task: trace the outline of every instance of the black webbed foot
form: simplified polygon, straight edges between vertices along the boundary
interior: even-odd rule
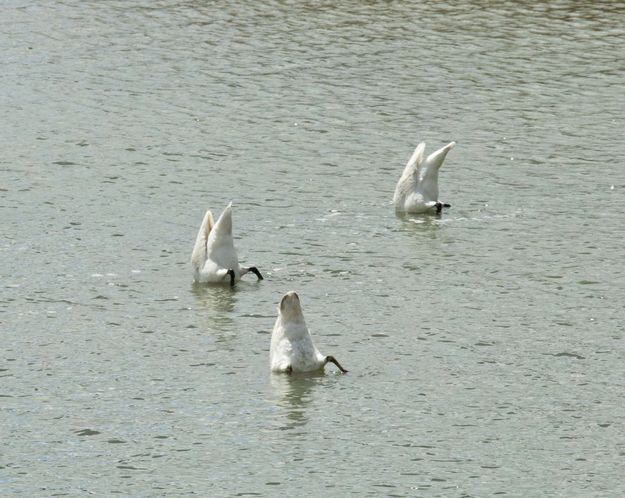
[[[348,371],[342,367],[339,363],[332,355],[328,355],[327,357],[326,355],[325,361],[326,363],[330,362],[336,365],[342,373],[347,373]]]
[[[257,276],[258,280],[263,280],[264,278],[258,269],[254,266],[250,267],[249,270]]]
[[[436,202],[436,214],[441,214],[443,208],[447,208],[451,207],[451,205],[447,203]]]

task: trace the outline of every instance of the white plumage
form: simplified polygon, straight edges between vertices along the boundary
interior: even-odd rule
[[[278,307],[278,316],[274,326],[271,339],[270,356],[271,371],[278,372],[294,373],[301,372],[311,372],[323,369],[328,362],[334,363],[343,373],[347,372],[333,356],[323,356],[315,346],[304,319],[298,295],[292,291],[284,295]]]
[[[197,236],[191,259],[194,272],[194,281],[202,283],[229,283],[233,285],[240,280],[242,276],[251,271],[256,274],[259,280],[264,279],[256,267],[244,268],[240,267],[232,235],[232,203],[230,202],[215,223],[211,211],[206,212]]]
[[[416,213],[439,212],[445,207],[450,206],[440,202],[438,198],[438,172],[449,150],[454,147],[456,142],[452,142],[424,158],[425,143],[421,142],[417,147],[405,167],[396,187],[393,200],[397,212]]]

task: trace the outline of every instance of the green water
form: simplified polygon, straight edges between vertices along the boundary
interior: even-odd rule
[[[0,306],[0,493],[4,496],[259,496],[588,497],[622,496],[625,447],[623,290],[625,159],[623,102],[625,10],[619,3],[341,2],[50,1],[40,4],[11,0],[3,8],[0,142],[1,285]],[[350,373],[293,378],[269,373],[269,339],[281,295],[296,289],[316,344],[324,354],[334,354]],[[193,286],[189,256],[205,209],[218,213],[233,200],[235,239],[243,265],[257,265],[267,279],[246,278],[235,289]],[[390,202],[402,168],[421,139],[433,150],[456,139],[440,175],[441,199],[453,206],[440,217],[397,218]]]

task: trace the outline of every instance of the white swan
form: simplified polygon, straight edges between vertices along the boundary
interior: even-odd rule
[[[191,259],[194,272],[194,281],[202,283],[218,283],[227,282],[227,276],[231,277],[229,282],[232,287],[242,276],[249,272],[254,273],[260,281],[264,278],[256,267],[243,268],[239,266],[239,262],[232,235],[232,202],[230,202],[215,224],[211,211],[206,212],[197,236]]]
[[[317,349],[313,343],[312,338],[306,325],[298,296],[295,292],[291,291],[284,295],[278,307],[278,316],[274,326],[271,339],[270,356],[271,371],[278,372],[294,373],[301,372],[310,372],[323,369],[328,362],[334,363],[343,373],[347,372],[333,356],[324,356]]]
[[[452,142],[424,158],[425,145],[423,141],[417,147],[405,167],[396,187],[393,200],[396,211],[410,213],[424,213],[434,211],[439,214],[444,206],[449,208],[449,204],[443,204],[438,199],[438,172],[449,150],[454,147],[456,142]]]

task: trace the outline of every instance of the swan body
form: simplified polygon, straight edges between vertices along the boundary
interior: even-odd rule
[[[443,207],[450,207],[440,202],[438,198],[438,173],[449,150],[455,146],[454,141],[425,157],[425,143],[421,142],[417,147],[406,165],[395,190],[393,201],[396,211],[408,213],[420,213],[435,212],[440,213]]]
[[[211,211],[206,212],[199,230],[191,258],[194,274],[194,281],[201,283],[225,283],[229,281],[232,286],[240,280],[242,276],[251,271],[256,274],[259,280],[264,279],[256,267],[243,268],[239,265],[238,256],[234,244],[232,233],[232,203],[230,202],[215,223]]]
[[[278,307],[278,316],[274,326],[271,338],[270,355],[271,370],[275,372],[298,373],[322,370],[328,362],[334,363],[343,373],[347,372],[336,360],[333,356],[323,356],[315,346],[305,322],[298,295],[292,291],[284,295]]]

